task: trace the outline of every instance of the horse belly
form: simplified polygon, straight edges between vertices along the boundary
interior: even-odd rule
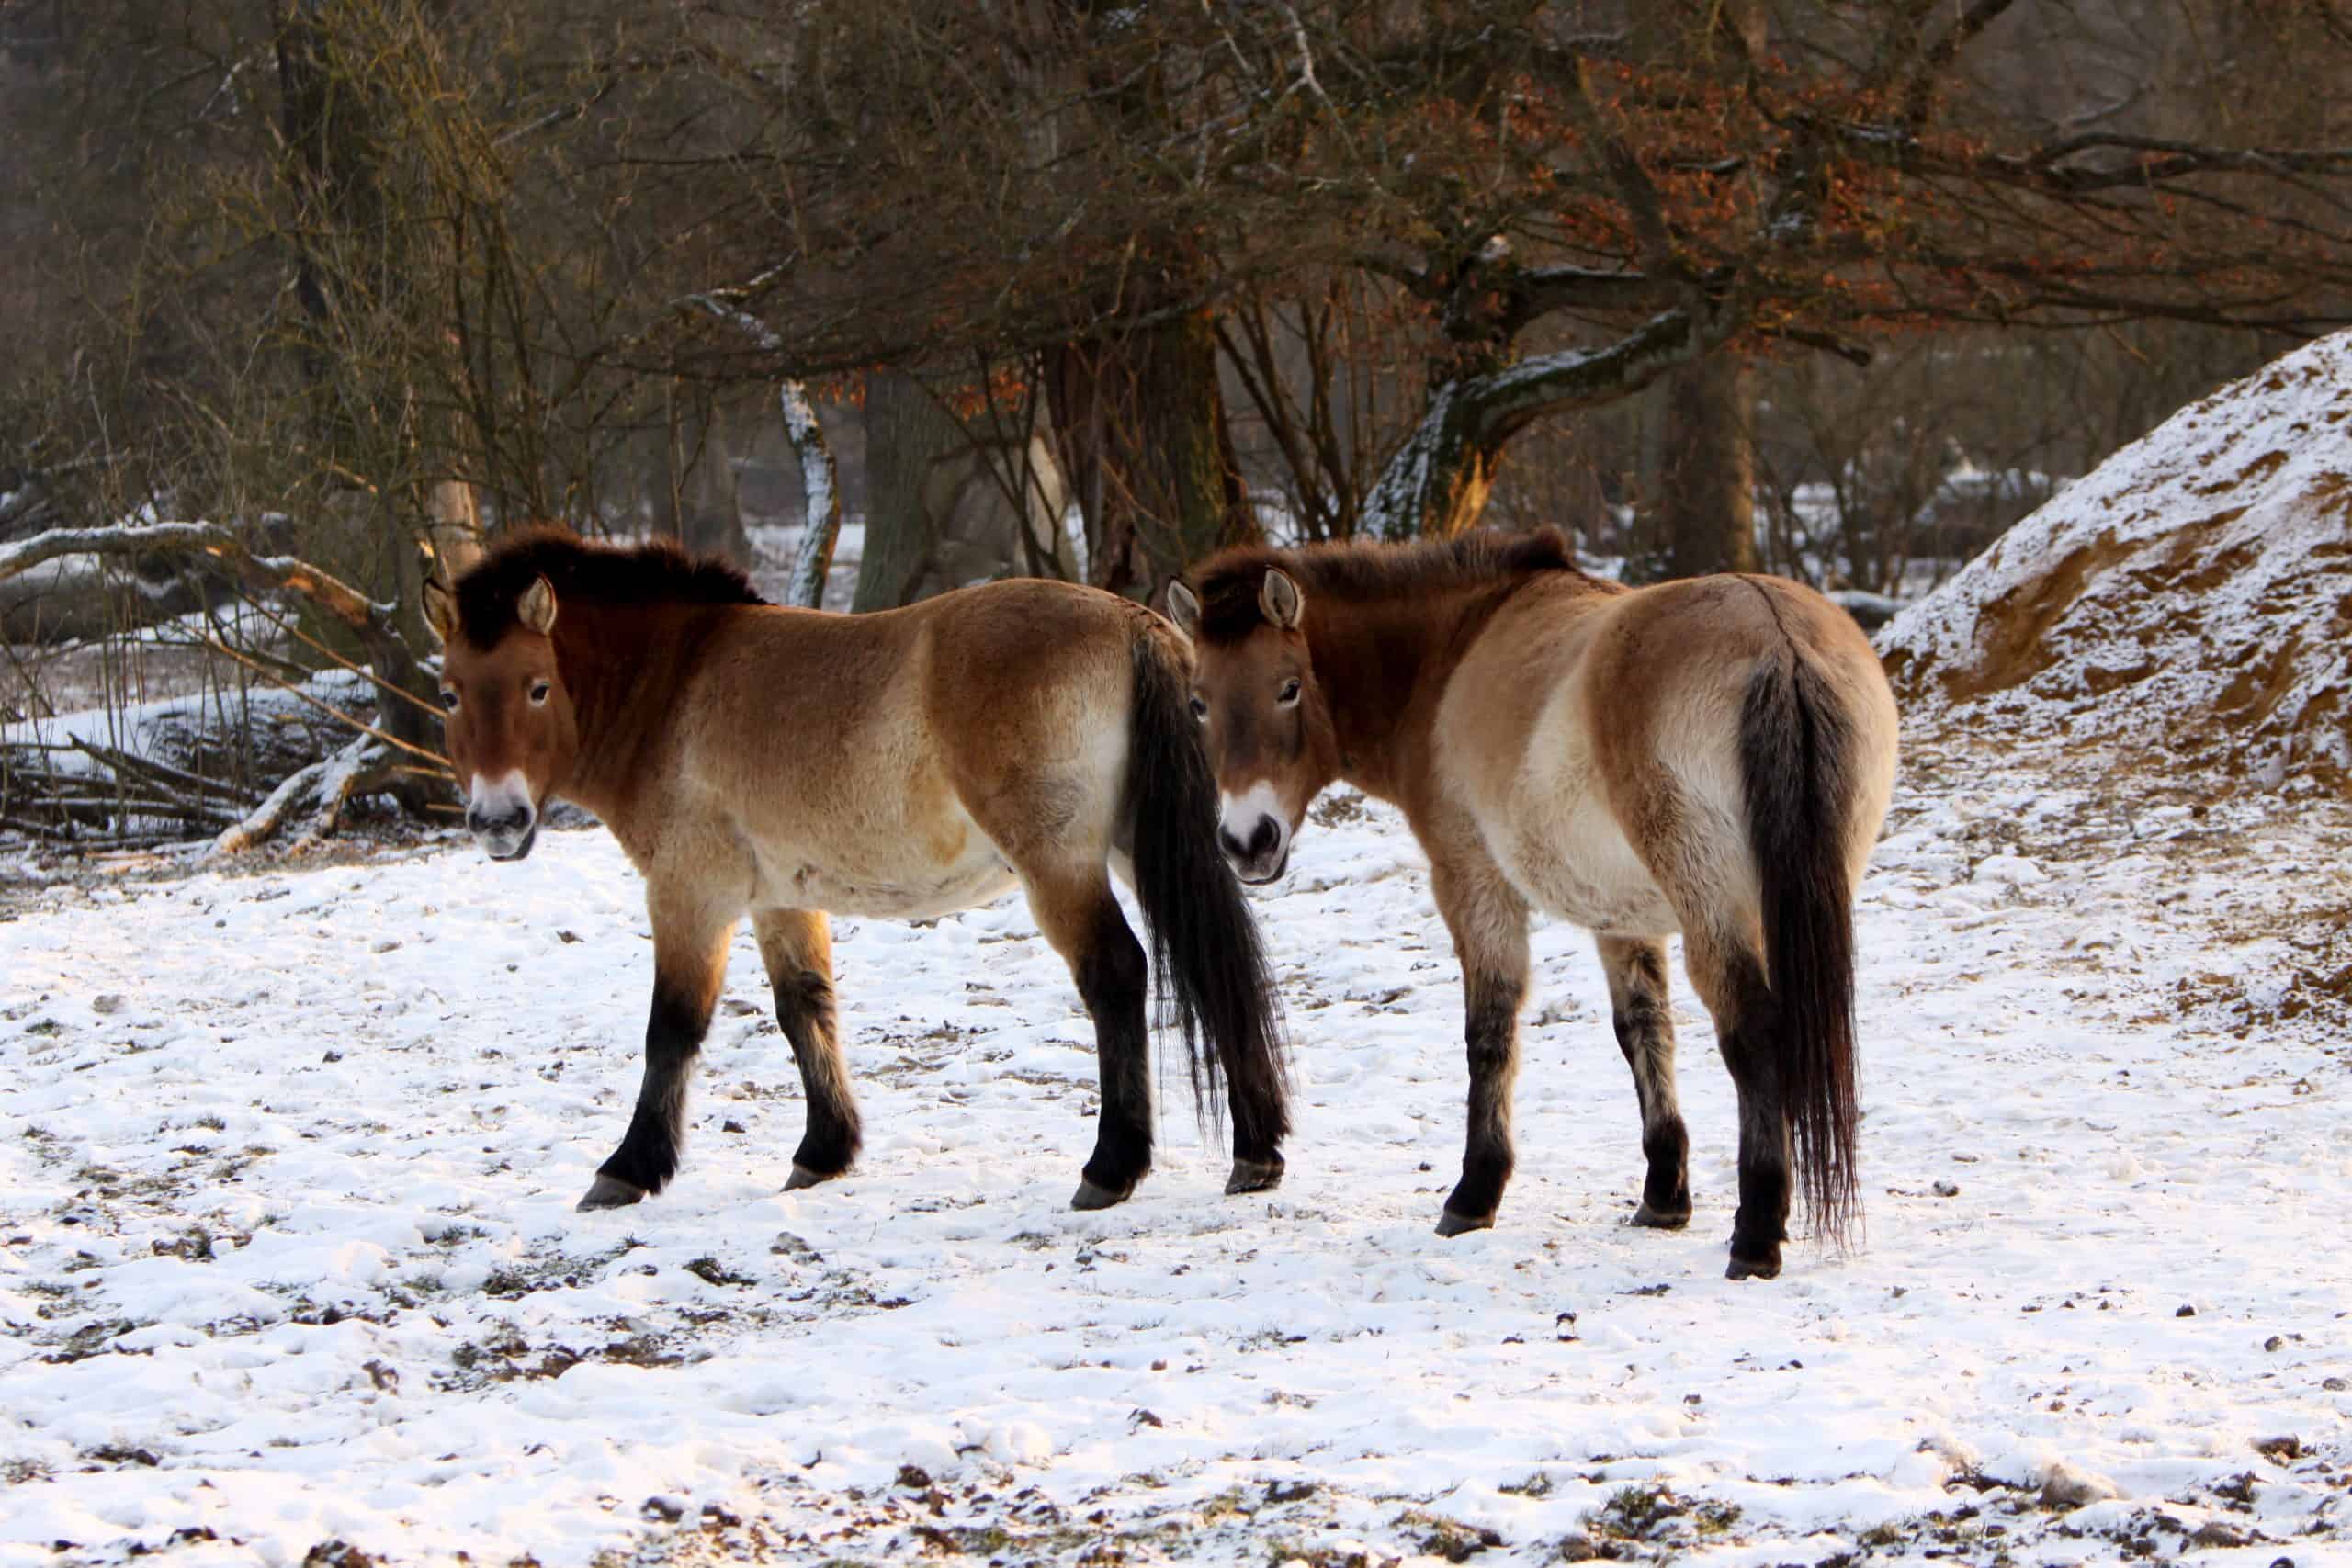
[[[1621,829],[1607,800],[1589,748],[1576,738],[1577,728],[1559,705],[1539,728],[1508,796],[1492,811],[1480,813],[1488,845],[1517,890],[1536,908],[1601,934],[1659,937],[1678,931],[1680,926],[1663,891]]]
[[[838,914],[887,919],[925,919],[958,912],[996,899],[1015,887],[1019,881],[995,845],[974,827],[966,832],[956,852],[945,858],[924,852],[916,839],[900,840],[904,853],[868,852],[853,858],[814,847],[799,852],[763,852],[757,902],[764,906],[813,908]]]

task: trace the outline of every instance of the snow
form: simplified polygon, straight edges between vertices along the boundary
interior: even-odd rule
[[[1877,639],[1906,702],[1906,719],[1929,718],[2042,737],[2105,765],[2120,758],[2212,778],[2239,774],[2271,788],[2290,779],[2338,784],[2352,772],[2352,743],[2346,738],[2352,558],[2352,333],[2313,342],[2183,411],[2037,510],[1934,594],[1905,610]]]
[[[927,925],[837,921],[841,999],[869,1147],[850,1178],[783,1194],[802,1097],[741,935],[694,1103],[687,1165],[670,1194],[632,1211],[572,1213],[634,1098],[650,955],[639,885],[601,831],[550,832],[527,863],[494,867],[458,842],[362,863],[18,892],[0,937],[0,1562],[300,1563],[336,1540],[384,1561],[692,1562],[1551,1562],[1578,1548],[1733,1565],[1909,1555],[2070,1564],[2239,1540],[2246,1562],[2348,1561],[2352,1154],[2340,1013],[2327,1009],[2352,810],[2147,807],[1932,749],[1915,754],[1860,907],[1868,1244],[1848,1257],[1800,1246],[1777,1283],[1724,1281],[1736,1111],[1703,1018],[1677,982],[1698,1221],[1678,1235],[1625,1226],[1639,1180],[1638,1118],[1587,941],[1566,926],[1540,931],[1519,1093],[1521,1164],[1497,1230],[1443,1242],[1430,1234],[1464,1134],[1458,978],[1415,845],[1393,812],[1341,796],[1302,836],[1289,880],[1259,897],[1295,1035],[1299,1128],[1280,1192],[1230,1200],[1169,1074],[1159,1168],[1127,1206],[1082,1215],[1064,1207],[1091,1139],[1094,1068],[1072,986],[1017,899]]]

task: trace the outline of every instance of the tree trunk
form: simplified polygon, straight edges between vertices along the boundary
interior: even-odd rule
[[[1221,389],[1214,321],[1197,314],[1104,339],[1061,344],[1046,354],[1046,387],[1062,470],[1074,487],[1088,525],[1089,576],[1096,585],[1136,597],[1148,596],[1162,579],[1223,546],[1255,539],[1260,534],[1238,471]]]
[[[842,521],[838,468],[804,384],[788,378],[779,386],[779,411],[800,468],[803,484],[805,526],[786,584],[784,602],[789,605],[821,610]]]
[[[482,552],[483,530],[474,488],[462,479],[445,478],[428,486],[425,552],[430,558],[429,570],[451,582],[479,559]]]
[[[1668,374],[1665,380],[1664,434],[1658,481],[1654,490],[1665,573],[1672,578],[1722,571],[1757,571],[1754,515],[1753,377],[1745,362],[1731,354],[1718,354]]]
[[[752,557],[740,503],[740,485],[727,411],[715,398],[685,412],[673,422],[675,430],[671,453],[672,470],[665,530],[695,554],[718,555],[739,566],[749,566]]]
[[[853,608],[859,613],[911,603],[937,549],[939,520],[929,506],[928,486],[935,467],[967,442],[961,426],[914,375],[894,370],[870,378],[865,403],[868,501],[864,555]]]
[[[1476,525],[1491,493],[1501,457],[1501,441],[1486,435],[1475,382],[1460,380],[1441,383],[1431,393],[1427,412],[1384,469],[1366,502],[1361,531],[1386,540],[1452,536]]]
[[[1506,443],[1541,415],[1615,401],[1720,346],[1738,326],[1738,318],[1722,313],[1697,323],[1679,310],[1662,313],[1606,348],[1565,350],[1481,373],[1460,375],[1433,382],[1422,419],[1385,465],[1365,503],[1358,531],[1388,539],[1450,536],[1476,525],[1488,498]]]

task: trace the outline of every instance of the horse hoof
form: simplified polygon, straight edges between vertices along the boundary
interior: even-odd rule
[[[1080,1211],[1096,1211],[1110,1208],[1125,1201],[1129,1193],[1112,1190],[1083,1179],[1071,1201],[1071,1208]]]
[[[1436,1234],[1442,1237],[1450,1237],[1469,1232],[1492,1228],[1495,1222],[1493,1214],[1478,1217],[1464,1216],[1449,1209],[1443,1212],[1436,1227]]]
[[[1729,1262],[1725,1276],[1727,1280],[1736,1280],[1748,1279],[1773,1280],[1780,1276],[1781,1265],[1778,1258],[1744,1258],[1734,1254]]]
[[[1236,1158],[1225,1191],[1228,1195],[1271,1190],[1279,1187],[1285,1174],[1285,1163],[1279,1158],[1270,1161],[1258,1161]]]
[[[808,1188],[833,1179],[840,1173],[826,1175],[816,1173],[796,1162],[792,1167],[791,1174],[782,1190],[792,1191]]]
[[[1686,1227],[1691,1220],[1691,1210],[1684,1206],[1678,1212],[1662,1212],[1652,1207],[1648,1201],[1643,1200],[1630,1222],[1634,1226],[1673,1230]]]
[[[583,1213],[634,1205],[649,1195],[644,1189],[613,1177],[600,1174],[576,1206],[576,1212]]]

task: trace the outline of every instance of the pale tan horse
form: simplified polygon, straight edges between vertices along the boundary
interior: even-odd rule
[[[1724,575],[1629,590],[1577,571],[1561,536],[1552,531],[1408,545],[1228,550],[1170,587],[1170,614],[1197,645],[1194,705],[1222,789],[1220,842],[1249,882],[1280,875],[1309,802],[1337,778],[1401,807],[1430,861],[1433,893],[1464,970],[1470,1090],[1465,1164],[1438,1226],[1443,1235],[1491,1225],[1514,1162],[1510,1106],[1533,911],[1563,917],[1597,933],[1619,1042],[1635,1077],[1648,1171],[1634,1224],[1676,1228],[1689,1222],[1688,1138],[1677,1102],[1664,937],[1683,935],[1686,971],[1713,1018],[1741,1104],[1739,1188],[1729,1275],[1770,1277],[1780,1270],[1794,1165],[1819,1231],[1839,1240],[1858,1206],[1851,900],[1889,800],[1896,757],[1896,708],[1877,660],[1851,618],[1815,592],[1779,578]]]
[[[1149,1168],[1153,1129],[1148,1056],[1147,961],[1111,890],[1114,864],[1131,879],[1190,1056],[1195,1098],[1226,1082],[1236,1156],[1227,1191],[1261,1190],[1280,1181],[1287,1116],[1270,978],[1245,898],[1212,841],[1216,792],[1186,708],[1190,650],[1170,626],[1143,607],[1099,591],[1034,580],[965,589],[903,610],[856,617],[763,604],[740,572],[660,545],[614,549],[549,530],[510,538],[426,606],[442,641],[447,751],[469,798],[467,823],[494,860],[528,854],[546,803],[560,795],[597,814],[645,878],[653,933],[653,988],[643,1082],[627,1134],[582,1201],[583,1210],[632,1203],[663,1188],[678,1167],[687,1079],[719,993],[732,930],[749,914],[808,1097],[808,1120],[788,1187],[839,1176],[858,1154],[861,1132],[837,1033],[827,911],[912,919],[969,908],[1021,886],[1042,932],[1067,962],[1095,1025],[1102,1089],[1097,1141],[1074,1203],[1094,1209],[1125,1200]]]

